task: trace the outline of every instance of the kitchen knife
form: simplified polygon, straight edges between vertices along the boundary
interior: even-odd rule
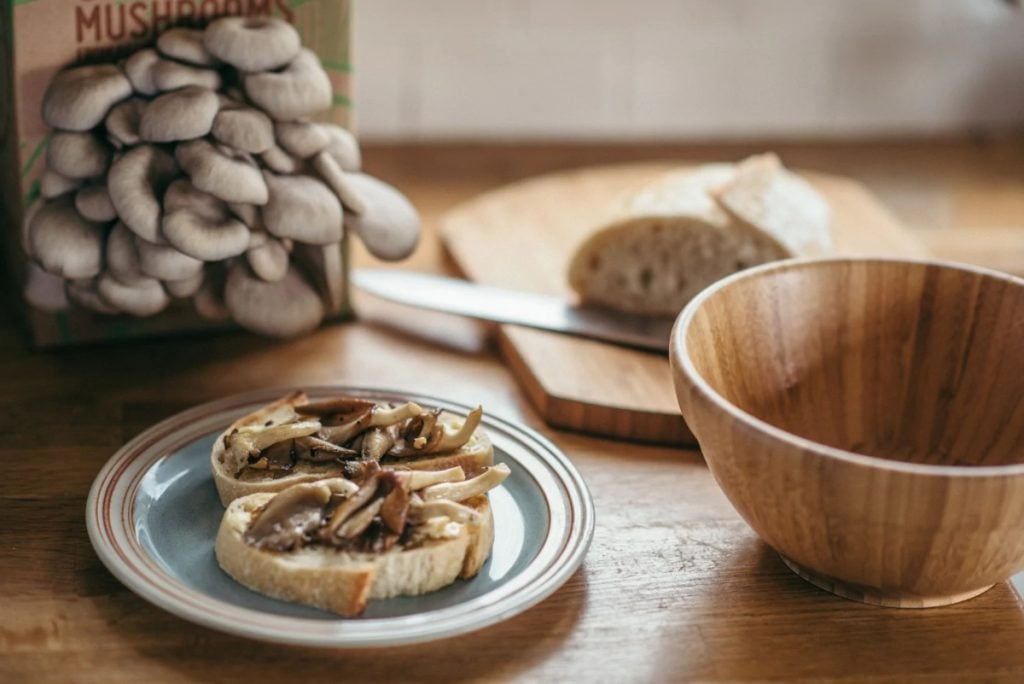
[[[504,289],[453,278],[391,269],[357,269],[352,274],[352,282],[360,289],[374,296],[405,305],[506,324],[513,324],[565,334],[590,338],[667,354],[672,320],[624,314],[591,308],[575,306],[556,296]]]

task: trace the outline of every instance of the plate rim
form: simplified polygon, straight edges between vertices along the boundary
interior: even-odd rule
[[[127,588],[148,602],[187,621],[220,631],[268,642],[338,648],[384,647],[443,639],[482,629],[522,613],[550,596],[580,568],[594,536],[595,510],[589,488],[569,458],[548,438],[523,423],[486,413],[482,424],[519,444],[556,486],[551,491],[545,490],[532,469],[513,453],[506,454],[519,465],[547,503],[550,512],[545,537],[537,554],[517,577],[523,586],[486,601],[511,580],[500,581],[497,588],[480,596],[429,612],[400,617],[327,620],[274,615],[228,602],[194,588],[171,576],[140,544],[135,525],[140,480],[174,450],[164,445],[176,437],[187,443],[226,424],[218,419],[222,414],[260,405],[299,388],[313,396],[342,392],[362,396],[415,401],[467,414],[473,406],[416,392],[351,385],[329,384],[265,388],[229,395],[182,410],[150,426],[123,445],[102,466],[93,480],[85,506],[87,529],[91,545],[105,567]],[[566,515],[556,547],[548,548],[552,532],[552,491],[556,492]],[[527,580],[523,579],[545,554],[552,557]],[[172,594],[172,589],[190,599],[206,599],[192,604]],[[456,610],[468,604],[476,608],[469,612]],[[440,629],[430,623],[441,622]]]

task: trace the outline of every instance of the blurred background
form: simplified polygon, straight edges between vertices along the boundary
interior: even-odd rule
[[[738,158],[765,150],[777,151],[787,165],[849,176],[863,183],[938,256],[1024,273],[1024,10],[1008,0],[583,0],[373,0],[354,3],[355,113],[369,168],[408,191],[428,219],[480,191],[536,174],[589,165],[648,160],[708,161]]]
[[[355,3],[356,107],[360,131],[365,140],[499,139],[678,140],[851,137],[950,133],[1021,125],[1024,120],[1024,14],[1003,0],[506,0],[373,0]]]

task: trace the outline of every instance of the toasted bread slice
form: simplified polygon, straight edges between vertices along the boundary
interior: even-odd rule
[[[485,493],[461,502],[478,513],[475,521],[446,524],[444,537],[426,539],[409,548],[395,546],[380,553],[347,551],[323,546],[309,546],[289,551],[265,550],[247,543],[245,536],[259,510],[278,494],[258,493],[236,499],[227,507],[218,532],[215,547],[216,558],[222,569],[243,585],[262,594],[331,611],[346,616],[361,614],[370,599],[381,599],[403,595],[412,596],[434,591],[452,583],[458,578],[471,578],[477,574],[490,553],[494,537],[494,524],[489,501]]]
[[[297,420],[295,407],[309,402],[304,392],[294,392],[237,420],[217,438],[211,453],[211,469],[221,502],[226,506],[236,498],[262,492],[278,492],[294,484],[342,476],[344,467],[337,462],[317,463],[299,461],[291,471],[283,475],[267,471],[247,470],[245,460],[226,448],[224,439],[238,428],[271,424],[278,425]],[[460,465],[468,477],[493,464],[494,455],[492,443],[482,429],[477,429],[468,442],[456,450],[449,452],[399,458],[388,456],[381,460],[383,468],[419,470],[440,470]],[[443,412],[440,421],[454,429],[462,424],[464,418]]]

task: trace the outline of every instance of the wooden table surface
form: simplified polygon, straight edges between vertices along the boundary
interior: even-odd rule
[[[829,678],[903,681],[928,678],[1021,681],[1024,677],[1024,612],[1008,584],[958,606],[922,611],[883,609],[840,600],[797,579],[734,513],[695,451],[631,445],[549,430],[540,424],[507,370],[500,364],[486,328],[475,323],[360,300],[360,322],[331,326],[299,341],[272,342],[237,333],[44,352],[31,351],[9,309],[0,313],[0,465],[0,682],[47,680],[56,682],[399,680],[650,681]],[[540,605],[500,625],[457,639],[398,649],[347,652],[272,646],[222,634],[181,621],[134,596],[107,572],[89,546],[84,519],[85,498],[92,479],[114,450],[146,426],[195,403],[258,387],[314,383],[361,384],[437,394],[467,403],[481,401],[492,414],[523,421],[547,434],[570,456],[590,485],[597,509],[597,531],[585,564],[561,590]],[[906,221],[922,231],[1017,230],[1024,216],[1024,143],[1015,138],[910,145],[779,145],[790,163],[857,176],[876,189]],[[528,174],[580,164],[651,158],[734,157],[747,151],[745,146],[651,147],[393,147],[368,149],[366,167],[407,190],[427,218],[427,237],[409,267],[440,272],[448,268],[431,229],[439,212],[481,190]]]

